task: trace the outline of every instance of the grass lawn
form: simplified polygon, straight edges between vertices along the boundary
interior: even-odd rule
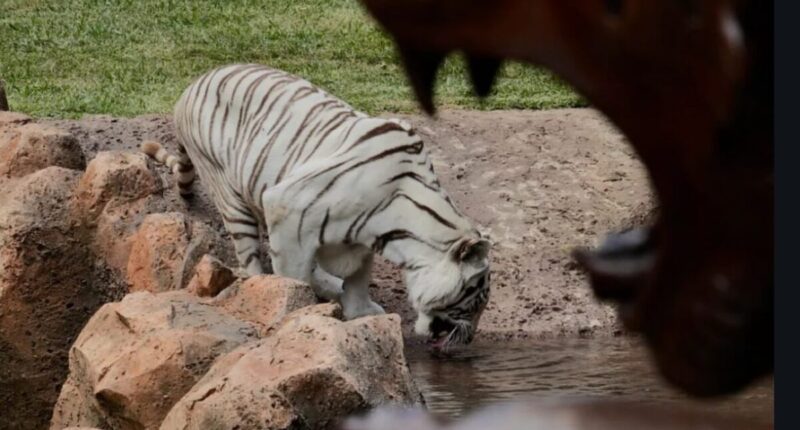
[[[304,77],[360,109],[374,114],[385,111],[411,111],[416,107],[390,41],[371,21],[354,0],[0,0],[0,78],[5,80],[12,109],[38,116],[73,118],[86,113],[124,116],[169,112],[180,93],[195,77],[218,65],[235,62],[263,63]],[[486,109],[517,108],[553,108],[585,105],[583,100],[549,74],[527,66],[511,63],[504,68],[494,95],[482,103],[473,97],[460,58],[454,55],[440,72],[437,90],[439,105]]]

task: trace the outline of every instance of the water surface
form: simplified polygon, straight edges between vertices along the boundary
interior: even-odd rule
[[[630,401],[696,408],[747,419],[758,424],[773,424],[773,382],[771,378],[759,382],[738,395],[714,401],[701,401],[692,399],[668,386],[655,371],[645,349],[637,341],[626,338],[606,339],[564,339],[505,345],[472,345],[447,357],[433,357],[424,346],[409,346],[406,353],[412,373],[424,395],[431,412],[448,416],[457,416],[495,402],[530,399],[574,398]]]

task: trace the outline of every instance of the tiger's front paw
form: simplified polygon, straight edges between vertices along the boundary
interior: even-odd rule
[[[343,315],[346,320],[351,320],[365,316],[385,314],[385,310],[378,304],[370,300],[369,302],[348,306],[343,303]]]

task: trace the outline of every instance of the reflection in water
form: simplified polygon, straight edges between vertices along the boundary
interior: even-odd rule
[[[773,420],[773,379],[762,381],[739,395],[715,401],[694,400],[666,385],[653,368],[646,351],[638,342],[623,338],[607,339],[562,339],[519,344],[473,345],[456,352],[447,357],[434,357],[422,346],[411,346],[406,352],[412,373],[424,394],[430,410],[434,413],[451,416],[458,416],[482,406],[500,401],[532,399],[573,398],[609,399],[661,404],[672,404],[745,418],[759,424],[771,424]]]

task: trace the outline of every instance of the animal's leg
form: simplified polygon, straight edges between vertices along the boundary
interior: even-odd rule
[[[363,260],[362,266],[351,275],[346,278],[343,283],[343,291],[340,301],[345,319],[350,320],[364,316],[373,315],[377,315],[385,313],[382,307],[370,299],[368,289],[371,276],[372,256],[370,255]]]
[[[340,300],[343,290],[343,281],[339,278],[330,274],[318,265],[316,265],[313,270],[313,283],[311,284],[317,296],[326,300],[332,301],[336,301]]]
[[[313,270],[313,255],[300,255],[292,253],[285,253],[283,249],[280,254],[272,253],[272,263],[275,274],[281,276],[301,281],[313,286],[312,272]]]
[[[270,234],[270,243],[269,252],[274,272],[277,275],[294,279],[313,285],[314,250],[306,250],[290,237],[284,237],[284,232],[276,232],[274,227]]]
[[[320,299],[332,301],[339,301],[343,291],[343,280],[331,274],[315,263],[314,252],[305,250],[299,246],[289,245],[280,245],[278,239],[270,242],[270,256],[274,273],[278,275],[285,276],[300,280],[309,284]]]
[[[259,248],[260,238],[258,224],[256,220],[247,209],[229,206],[229,209],[223,217],[224,224],[232,239],[237,259],[240,265],[240,269],[243,270],[248,277],[263,274],[264,272],[259,256]]]

